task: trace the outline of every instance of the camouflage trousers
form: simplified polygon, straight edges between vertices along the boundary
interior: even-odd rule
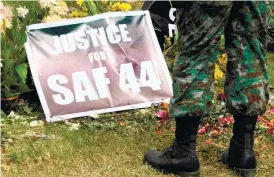
[[[173,70],[173,89],[174,95],[170,102],[170,114],[172,117],[193,116],[204,116],[208,115],[212,103],[214,91],[214,67],[218,56],[220,38],[223,33],[225,37],[225,49],[228,55],[227,69],[224,87],[226,99],[226,107],[232,114],[249,115],[247,116],[262,115],[266,110],[266,106],[269,98],[268,87],[268,76],[265,56],[265,52],[267,43],[267,23],[269,11],[266,3],[261,1],[251,2],[211,2],[206,2],[185,2],[184,8],[177,9],[177,25],[179,37],[177,41],[181,47],[175,60]]]

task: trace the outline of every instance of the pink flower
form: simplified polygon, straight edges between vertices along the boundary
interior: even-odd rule
[[[156,113],[156,115],[157,117],[162,119],[163,118],[168,117],[168,112],[166,111],[160,111]]]
[[[5,18],[9,20],[11,20],[12,16],[12,10],[11,6],[4,6],[1,2],[0,5],[0,10],[1,18]]]
[[[263,119],[261,116],[258,116],[257,119],[260,123]]]
[[[198,130],[198,134],[204,134],[208,131],[204,128],[206,127],[203,127]]]
[[[270,135],[274,135],[274,128],[271,128],[267,129],[266,133]]]
[[[274,108],[270,108],[269,112],[270,114],[274,114]]]

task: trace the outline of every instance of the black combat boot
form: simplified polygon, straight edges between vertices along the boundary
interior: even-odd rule
[[[225,150],[222,154],[222,162],[227,165],[236,172],[239,176],[244,177],[255,177],[256,173],[256,159],[253,148],[254,140],[254,132],[257,120],[257,116],[248,116],[234,115],[235,122],[233,126],[233,136],[230,141],[230,145],[228,149]]]
[[[165,150],[163,152],[159,151],[151,150],[146,153],[144,157],[144,162],[152,166],[153,168],[163,172],[170,173],[174,173],[180,175],[184,177],[199,177],[199,162],[196,155],[196,141],[198,126],[199,128],[200,118],[196,117],[182,117],[180,118],[176,118],[176,124],[175,139],[173,144]]]

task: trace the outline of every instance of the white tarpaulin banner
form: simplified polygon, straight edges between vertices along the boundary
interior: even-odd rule
[[[170,75],[162,53],[157,40],[148,11],[133,11],[131,12],[115,12],[102,14],[89,17],[68,20],[57,22],[36,24],[28,26],[27,31],[27,42],[25,45],[31,70],[37,91],[46,116],[47,121],[54,121],[77,117],[109,112],[131,109],[149,107],[153,103],[160,102],[168,99],[172,97],[172,85]]]

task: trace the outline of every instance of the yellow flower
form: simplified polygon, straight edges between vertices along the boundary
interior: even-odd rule
[[[121,10],[124,11],[128,11],[132,8],[130,4],[126,3],[122,3],[121,6]]]
[[[83,14],[83,18],[84,17],[88,16],[88,13],[87,12],[83,12],[82,16]]]
[[[88,13],[87,12],[79,11],[74,11],[70,13],[69,16],[69,17],[73,18],[73,17],[77,18],[78,17],[84,17],[88,16]]]
[[[79,15],[78,11],[74,11],[70,13],[69,16],[70,17],[74,18],[72,17],[78,17]]]
[[[225,53],[218,55],[218,59],[217,59],[219,63],[225,64],[227,61],[227,54]]]
[[[76,3],[80,6],[81,6],[84,0],[76,0]]]
[[[79,17],[84,17],[88,16],[88,13],[86,12],[79,12]]]
[[[84,12],[88,12],[88,8],[86,7],[82,7],[82,9]]]
[[[219,54],[217,60],[217,62],[221,70],[221,71],[226,72],[226,68],[227,58],[227,54],[225,53],[221,54]]]
[[[113,4],[111,8],[112,8],[113,11],[118,11],[121,3],[120,2],[116,2],[118,3]]]
[[[0,17],[0,31],[1,33],[5,33],[6,29],[6,28],[11,29],[12,27],[12,23],[10,19],[1,19]]]
[[[54,14],[55,15],[52,15],[45,17],[43,21],[46,22],[52,22],[64,20],[64,18],[63,18],[58,15]]]
[[[112,8],[111,6],[112,11],[127,11],[131,9],[132,8],[130,4],[126,3],[124,3],[116,2],[116,3],[112,5]]]
[[[223,78],[224,77],[224,73],[220,70],[219,65],[215,64],[215,72],[214,76],[215,80],[218,80]]]

